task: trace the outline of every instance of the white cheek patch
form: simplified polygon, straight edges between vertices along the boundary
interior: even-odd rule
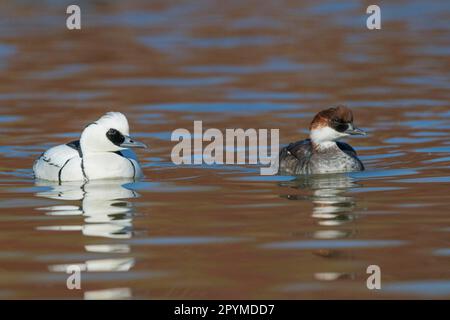
[[[318,144],[322,144],[328,142],[333,142],[341,138],[348,136],[348,134],[339,132],[327,126],[326,126],[324,127],[323,127],[311,130],[310,135],[311,140],[315,143]]]
[[[112,152],[124,149],[115,145],[107,138],[106,133],[108,129],[98,124],[94,123],[85,128],[81,135],[80,142],[83,152]]]

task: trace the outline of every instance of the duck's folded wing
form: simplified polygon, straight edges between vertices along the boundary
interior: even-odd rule
[[[357,155],[356,151],[348,144],[347,143],[338,141],[337,144],[338,147],[344,152],[352,156],[356,157]]]
[[[292,143],[282,149],[280,153],[280,170],[279,170],[281,174],[300,174],[305,173],[306,165],[310,159],[312,152],[312,148],[310,139],[304,140]]]
[[[41,179],[53,181],[60,181],[62,173],[66,165],[72,160],[76,159],[80,159],[80,155],[78,150],[76,146],[72,143],[63,145],[59,145],[51,148],[42,154],[35,162],[33,168],[34,174],[37,179]]]

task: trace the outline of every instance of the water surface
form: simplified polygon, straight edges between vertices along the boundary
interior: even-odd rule
[[[357,1],[347,1],[338,6],[333,2],[299,1],[188,1],[170,4],[165,1],[80,2],[84,18],[81,32],[65,30],[65,8],[54,0],[38,6],[29,0],[14,4],[0,4],[0,284],[0,298],[170,299],[221,298],[247,299],[294,298],[450,298],[450,213],[450,108],[449,99],[450,5],[440,1],[410,1],[382,5],[382,31],[370,31],[365,28],[365,8]],[[312,177],[261,177],[257,166],[175,166],[170,159],[172,131],[180,127],[193,131],[193,120],[202,120],[204,128],[279,128],[282,145],[305,137],[311,117],[320,109],[343,102],[354,110],[355,123],[369,132],[369,136],[350,140],[367,168],[366,172]],[[35,158],[48,147],[75,139],[85,125],[109,110],[122,111],[129,117],[132,133],[151,148],[137,152],[146,176],[145,180],[52,184],[33,180],[31,168]],[[382,290],[374,292],[366,289],[366,266],[378,264],[382,272]],[[82,290],[66,289],[67,270],[73,264],[82,269]]]

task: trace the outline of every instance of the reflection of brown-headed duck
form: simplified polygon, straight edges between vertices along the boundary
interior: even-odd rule
[[[355,150],[349,145],[345,143],[336,141],[342,138],[351,135],[365,135],[365,132],[359,129],[353,125],[353,115],[351,110],[344,106],[339,106],[324,110],[318,113],[314,118],[310,126],[310,138],[289,144],[288,146],[282,149],[280,153],[279,172],[283,174],[297,175],[302,174],[316,174],[361,171],[364,170],[364,166],[358,158]]]

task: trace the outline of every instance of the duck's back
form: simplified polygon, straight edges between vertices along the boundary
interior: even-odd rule
[[[83,180],[83,176],[81,166],[81,157],[79,144],[78,140],[70,143],[56,146],[49,149],[42,154],[35,162],[33,166],[34,175],[38,179],[53,181],[72,181]]]
[[[281,150],[279,162],[279,173],[291,175],[308,174],[316,174],[338,172],[360,171],[364,170],[363,164],[357,157],[356,151],[352,147],[346,143],[340,142],[336,142],[335,147],[326,150],[318,151],[314,150],[310,139],[305,139],[288,145]]]
[[[279,174],[289,174],[293,175],[310,173],[308,172],[308,165],[310,161],[312,154],[312,145],[310,139],[307,139],[292,143],[291,143],[280,151],[279,162]]]

